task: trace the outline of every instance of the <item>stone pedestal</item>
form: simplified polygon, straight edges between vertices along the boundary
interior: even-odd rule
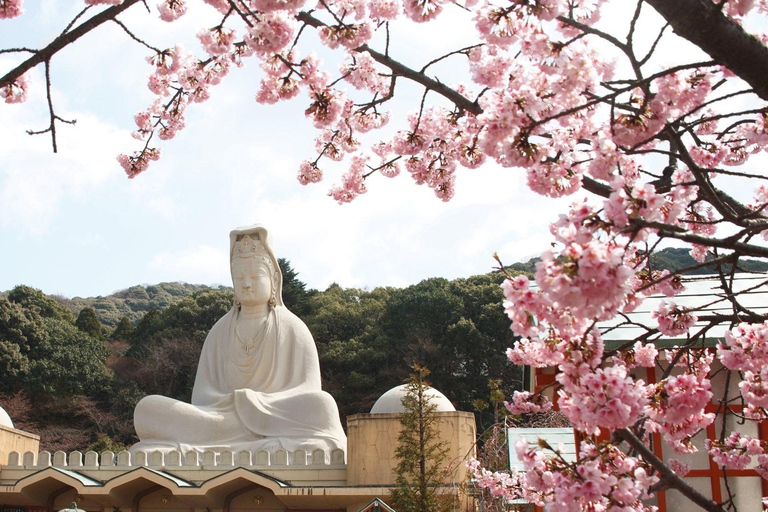
[[[348,436],[347,471],[349,486],[374,485],[394,486],[397,463],[395,452],[398,443],[397,439],[401,429],[400,414],[392,413],[364,414],[351,415],[347,418]],[[453,411],[451,412],[436,412],[441,441],[445,441],[448,447],[448,457],[447,462],[453,470],[445,484],[464,484],[467,476],[466,462],[475,455],[475,444],[476,430],[474,413]]]

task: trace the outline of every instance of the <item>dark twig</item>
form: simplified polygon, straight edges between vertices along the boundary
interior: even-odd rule
[[[69,124],[75,124],[77,120],[66,120],[55,114],[53,106],[51,91],[50,65],[50,61],[45,61],[45,71],[46,85],[47,101],[49,110],[50,122],[49,127],[43,130],[37,131],[27,130],[28,135],[36,135],[51,132],[53,152],[57,154],[56,125],[56,120]]]
[[[60,35],[61,36],[62,36],[69,32],[70,30],[74,25],[92,6],[88,5],[77,14],[69,23],[65,28]]]
[[[484,45],[481,44],[476,44],[450,52],[435,59],[429,62],[421,68],[420,73],[424,73],[431,66],[453,55],[462,54],[467,54],[471,50],[479,47]]]
[[[0,50],[0,54],[9,53],[26,52],[31,53],[35,53],[39,50],[36,50],[28,48],[7,48],[9,49],[4,49]]]
[[[111,20],[122,28],[124,32],[137,42],[141,44],[149,49],[154,51],[156,53],[161,53],[161,50],[149,44],[132,33],[132,31],[120,21],[115,18]]]

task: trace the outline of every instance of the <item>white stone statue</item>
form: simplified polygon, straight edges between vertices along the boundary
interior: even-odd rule
[[[337,406],[333,398],[322,390],[317,350],[310,332],[304,323],[282,304],[282,275],[272,250],[271,239],[265,227],[254,226],[230,232],[230,261],[235,294],[235,306],[213,326],[203,345],[190,404],[158,395],[147,396],[137,404],[134,415],[135,428],[140,441],[131,448],[132,453],[138,450],[223,451],[266,450],[274,454],[278,450],[326,450],[326,458],[334,448],[346,451],[346,438],[341,425]]]

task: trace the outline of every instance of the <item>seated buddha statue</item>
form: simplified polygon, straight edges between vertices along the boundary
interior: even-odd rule
[[[316,346],[307,326],[284,306],[282,298],[282,273],[272,250],[271,239],[265,227],[254,226],[230,232],[230,261],[236,304],[212,328],[203,345],[190,404],[159,395],[146,396],[137,404],[134,414],[135,429],[140,441],[131,448],[132,452],[143,450],[215,452],[248,450],[253,452],[263,450],[273,453],[281,449],[291,452],[301,449],[309,453],[320,448],[328,454],[334,449],[346,450],[346,438],[341,425],[337,406],[333,398],[321,389],[321,379]]]

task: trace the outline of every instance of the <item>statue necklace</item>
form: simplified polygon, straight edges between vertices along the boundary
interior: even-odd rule
[[[255,347],[257,341],[261,339],[267,326],[268,315],[261,320],[259,328],[256,331],[253,336],[243,338],[240,333],[238,324],[235,327],[235,335],[239,345],[240,351],[242,352],[247,356],[251,354]]]

